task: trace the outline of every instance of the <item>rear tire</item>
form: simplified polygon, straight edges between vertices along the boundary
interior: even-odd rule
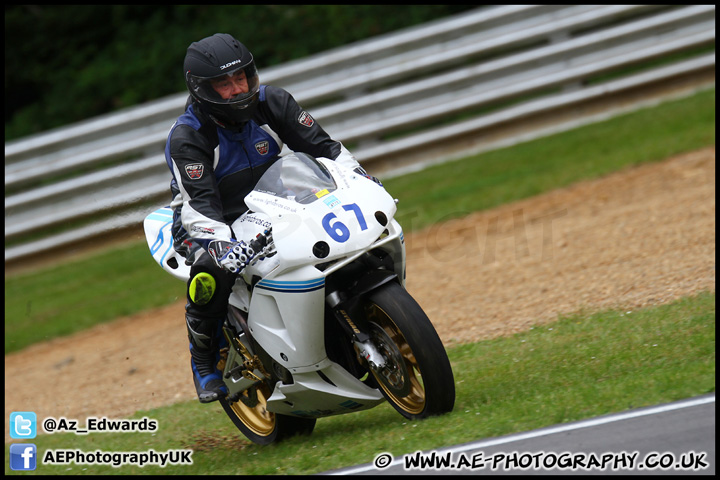
[[[254,443],[264,445],[279,442],[296,435],[311,435],[317,419],[302,418],[272,413],[267,410],[267,399],[272,395],[267,384],[263,383],[258,386],[250,388],[256,390],[257,398],[257,404],[251,408],[240,400],[230,403],[224,398],[219,399],[222,407],[238,429],[250,440]]]
[[[401,415],[409,419],[419,419],[452,411],[455,399],[455,386],[453,372],[444,347],[432,324],[422,309],[404,288],[397,283],[391,282],[384,285],[369,295],[364,307],[372,341],[387,360],[386,366],[378,371],[370,369],[385,397]]]
[[[296,435],[309,435],[314,429],[316,419],[295,417],[272,413],[267,408],[267,401],[272,395],[271,382],[280,381],[273,376],[273,380],[261,381],[242,392],[243,397],[233,402],[222,396],[219,400],[225,412],[235,425],[248,439],[257,444],[264,445],[275,443]],[[249,368],[252,370],[255,363],[260,361],[256,358],[251,358],[239,339],[234,339],[230,344],[230,348],[237,349],[242,356],[246,365],[253,365]],[[239,323],[245,319],[241,314],[236,319]],[[233,335],[232,329],[226,329],[226,335]],[[240,330],[244,328],[241,324],[234,329]],[[222,364],[227,360],[227,353]]]

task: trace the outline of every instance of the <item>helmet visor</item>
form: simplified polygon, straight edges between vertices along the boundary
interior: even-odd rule
[[[252,102],[253,96],[259,91],[259,79],[255,65],[253,61],[249,64],[215,77],[198,77],[187,71],[187,82],[193,94],[202,101],[220,105],[232,105],[241,107]]]

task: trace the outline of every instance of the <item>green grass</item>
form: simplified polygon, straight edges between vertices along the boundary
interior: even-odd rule
[[[669,156],[715,144],[715,90],[711,89],[686,98],[628,114],[603,122],[503,149],[478,155],[386,181],[386,188],[395,197],[400,199],[398,217],[406,233],[435,223],[535,195],[585,179],[598,177],[631,166],[664,159]],[[82,330],[92,325],[169,303],[184,296],[184,285],[163,272],[151,258],[146,245],[141,244],[93,256],[44,271],[5,277],[5,354],[19,350],[31,344]]]
[[[309,474],[373,461],[374,456],[386,451],[398,458],[407,453],[534,429],[624,410],[687,398],[715,391],[715,292],[708,292],[670,304],[631,312],[609,311],[568,316],[516,335],[455,347],[448,350],[456,379],[457,399],[453,413],[420,421],[406,421],[386,403],[368,411],[320,419],[312,436],[294,438],[282,444],[265,447],[253,445],[239,433],[218,404],[202,405],[193,401],[137,413],[134,418],[148,417],[159,421],[157,433],[110,434],[106,433],[40,435],[30,443],[36,443],[41,458],[48,449],[78,449],[85,452],[164,451],[171,449],[193,449],[193,465],[158,467],[72,465],[54,466],[39,464],[35,474],[165,474],[214,475]],[[6,463],[5,474],[14,474]]]
[[[5,354],[15,351],[31,344],[80,331],[96,324],[151,308],[166,305],[185,296],[184,284],[163,271],[152,259],[145,243],[116,249],[75,262],[58,265],[41,272],[5,277]]]

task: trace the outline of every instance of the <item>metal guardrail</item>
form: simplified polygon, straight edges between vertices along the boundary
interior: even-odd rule
[[[444,143],[463,135],[480,135],[489,128],[586,102],[690,75],[714,73],[715,7],[634,5],[524,6],[512,5],[485,8],[336,49],[324,53],[260,71],[261,82],[286,87],[332,136],[344,142],[363,165],[378,166],[381,159]],[[187,95],[183,93],[5,145],[5,233],[6,243],[21,239],[21,243],[6,248],[6,261],[20,258],[39,249],[68,243],[141,223],[145,215],[168,197],[170,175],[162,155],[168,129],[182,111]],[[659,61],[659,67],[642,68],[648,61]],[[56,227],[77,224],[64,230]]]

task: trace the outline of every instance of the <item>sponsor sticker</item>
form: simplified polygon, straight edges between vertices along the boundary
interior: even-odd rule
[[[323,202],[331,209],[340,204],[340,200],[335,197],[334,195],[330,195],[325,198],[323,198]]]
[[[317,198],[321,198],[329,194],[329,192],[327,189],[323,189],[315,193],[315,194]]]
[[[260,226],[266,229],[271,228],[272,224],[268,220],[252,215],[247,215],[240,220],[240,223],[247,223]]]
[[[204,166],[201,164],[190,164],[185,166],[186,173],[191,180],[195,180],[199,179],[203,176],[204,170]]]

